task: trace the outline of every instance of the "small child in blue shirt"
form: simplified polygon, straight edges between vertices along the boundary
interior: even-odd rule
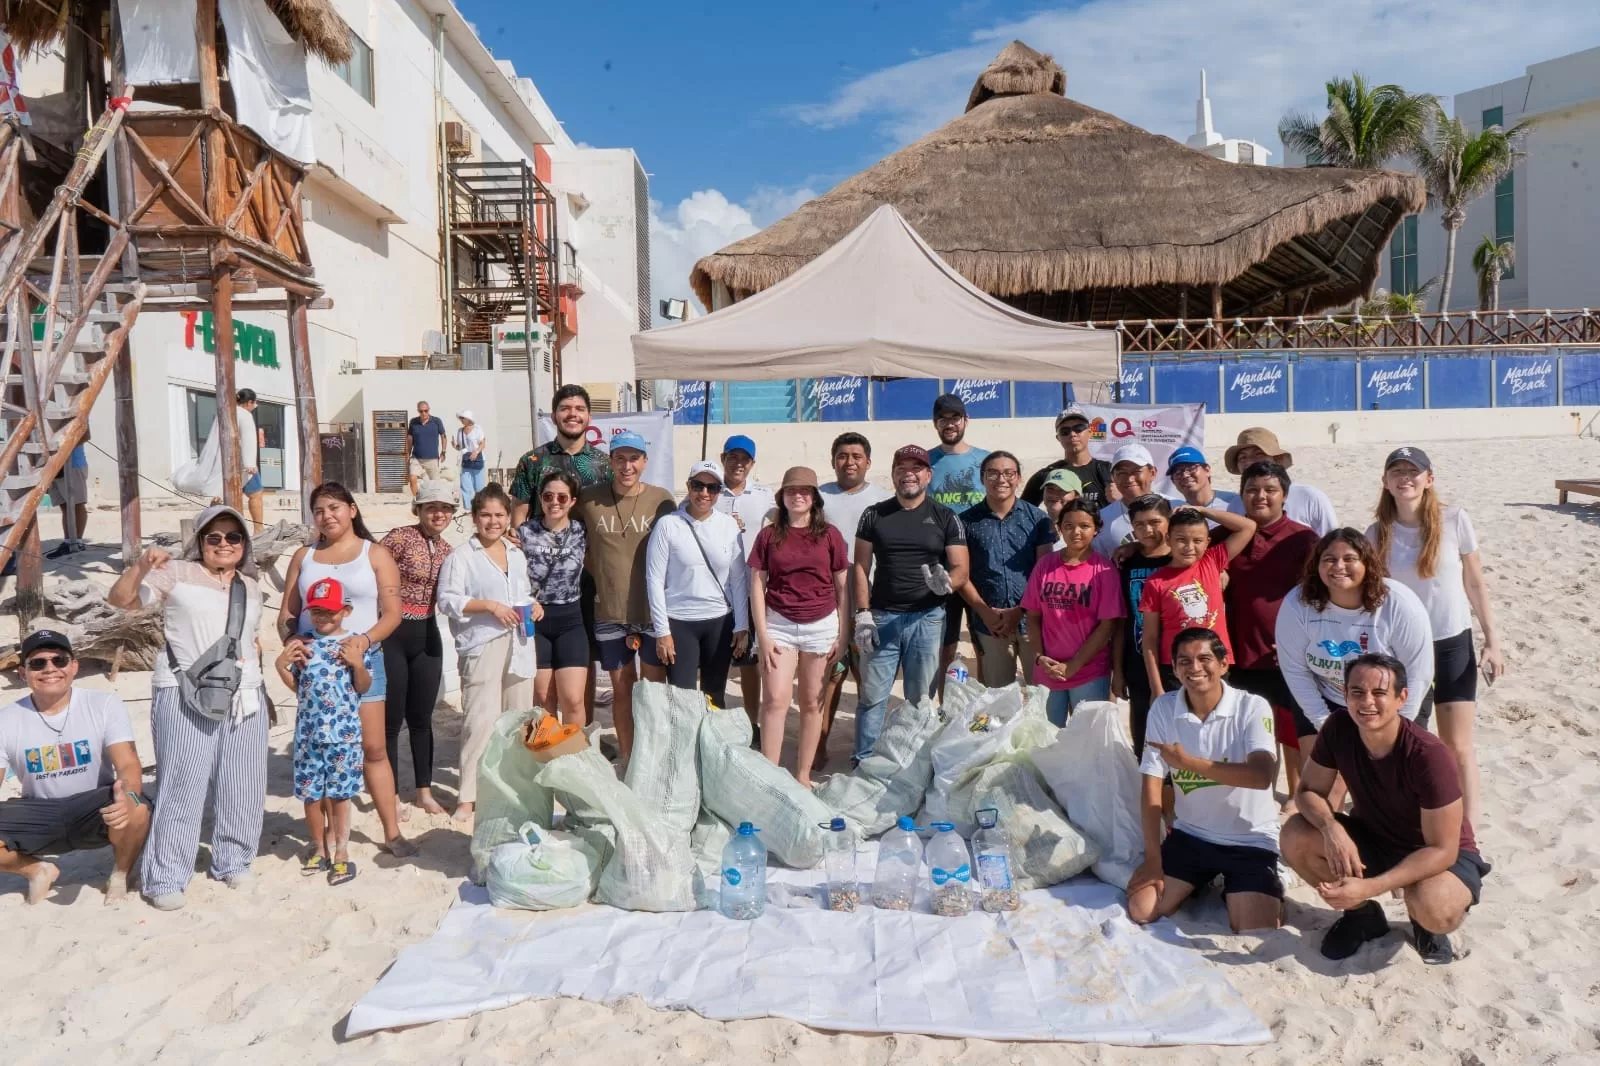
[[[356,878],[356,866],[348,857],[351,800],[364,789],[363,755],[359,700],[372,684],[370,656],[381,653],[372,648],[360,653],[347,644],[343,624],[351,611],[341,584],[332,578],[317,581],[308,592],[307,604],[315,634],[293,638],[275,662],[281,679],[298,693],[298,707],[293,755],[295,795],[304,802],[306,821],[315,852],[304,863],[302,873],[308,876],[327,871],[329,885],[342,885]]]

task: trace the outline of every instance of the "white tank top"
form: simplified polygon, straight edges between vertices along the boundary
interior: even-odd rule
[[[320,579],[329,578],[337,580],[343,587],[347,601],[353,609],[342,627],[350,634],[364,633],[378,622],[378,589],[375,571],[368,557],[371,542],[362,539],[360,555],[348,562],[337,564],[315,562],[315,548],[307,552],[302,559],[298,577],[298,589],[303,605],[307,600],[311,586]],[[299,618],[299,632],[314,633],[308,609],[303,606]]]

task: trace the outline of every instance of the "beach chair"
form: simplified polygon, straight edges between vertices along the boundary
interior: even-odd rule
[[[1555,485],[1558,492],[1558,503],[1563,505],[1568,503],[1568,493],[1600,497],[1600,480],[1556,480]]]

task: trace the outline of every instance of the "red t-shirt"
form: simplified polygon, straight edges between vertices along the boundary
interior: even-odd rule
[[[1285,517],[1270,526],[1260,529],[1229,566],[1230,579],[1224,595],[1228,616],[1229,640],[1236,665],[1248,669],[1271,669],[1277,666],[1275,639],[1276,622],[1283,598],[1300,583],[1307,561],[1315,551],[1319,535],[1307,526]]]
[[[1144,582],[1139,607],[1141,612],[1158,613],[1161,622],[1159,660],[1163,665],[1172,663],[1171,641],[1182,630],[1193,627],[1208,628],[1217,633],[1228,650],[1228,662],[1233,661],[1226,620],[1226,611],[1221,585],[1221,572],[1230,566],[1226,545],[1218,544],[1208,549],[1196,563],[1189,567],[1165,566],[1155,572]]]
[[[790,529],[780,546],[775,539],[773,526],[764,527],[757,536],[749,558],[749,567],[766,572],[766,606],[791,622],[813,624],[837,610],[833,575],[849,568],[848,552],[842,536],[834,526],[828,525],[823,536],[813,536],[807,531]]]

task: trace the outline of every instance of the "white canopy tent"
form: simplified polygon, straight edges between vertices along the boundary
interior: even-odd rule
[[[773,287],[698,319],[632,336],[637,377],[719,381],[779,380],[848,374],[881,377],[1070,382],[1082,386],[1117,381],[1120,344],[1115,332],[1065,324],[1028,315],[982,292],[948,266],[891,205],[883,205],[830,249]]]

